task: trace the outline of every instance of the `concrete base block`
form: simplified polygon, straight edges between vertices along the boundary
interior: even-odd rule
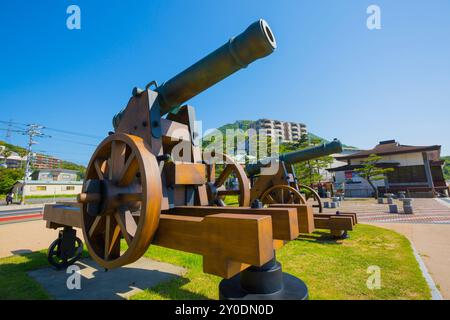
[[[410,205],[404,205],[403,208],[404,213],[407,214],[411,214],[415,213],[413,211],[413,207]]]
[[[402,199],[404,207],[405,205],[407,206],[411,206],[412,204],[413,199],[409,198],[406,198]]]
[[[398,213],[398,206],[395,204],[390,204],[389,207],[389,212],[392,213]]]

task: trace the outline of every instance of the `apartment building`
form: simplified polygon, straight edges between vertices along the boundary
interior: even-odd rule
[[[284,142],[292,142],[299,141],[302,137],[302,136],[307,134],[307,128],[305,124],[301,123],[290,122],[277,120],[265,119],[259,119],[254,122],[250,124],[250,128],[252,128],[259,132],[261,130],[265,130],[268,136],[272,138],[277,138]]]
[[[37,169],[58,168],[62,165],[62,160],[40,154],[35,154],[32,158],[32,166]]]

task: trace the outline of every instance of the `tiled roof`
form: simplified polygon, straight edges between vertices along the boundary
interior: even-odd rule
[[[358,158],[366,158],[372,154],[383,155],[397,154],[417,152],[440,150],[441,146],[440,145],[424,146],[418,146],[402,145],[397,142],[393,140],[389,140],[391,141],[381,142],[376,146],[372,149],[368,150],[364,150],[359,152],[348,155],[336,157],[337,160],[344,160]]]

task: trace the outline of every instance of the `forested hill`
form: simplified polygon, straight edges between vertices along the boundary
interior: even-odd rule
[[[86,168],[84,166],[68,161],[63,160],[65,159],[61,159],[62,161],[61,168],[64,169],[75,170],[81,172],[79,173],[84,173]],[[22,147],[6,143],[6,142],[0,140],[0,146],[5,146],[8,151],[14,152],[22,156],[26,155],[26,149]],[[38,154],[52,157],[52,155],[38,153]]]

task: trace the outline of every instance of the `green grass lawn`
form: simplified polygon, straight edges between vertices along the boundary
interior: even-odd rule
[[[368,225],[360,224],[351,232],[349,239],[335,241],[330,239],[325,232],[318,231],[308,235],[302,235],[296,240],[290,242],[277,252],[278,260],[283,264],[283,270],[303,279],[308,284],[311,299],[429,299],[430,295],[428,287],[421,273],[407,238],[392,231]],[[218,277],[202,273],[202,256],[182,252],[151,245],[145,256],[157,260],[183,266],[188,272],[183,276],[134,295],[131,299],[218,299]],[[38,268],[47,266],[46,251],[42,251],[0,259],[0,299],[45,299],[52,298],[25,272]],[[372,265],[380,266],[381,272],[381,289],[369,290],[366,285],[366,281],[369,276],[366,269]]]
[[[318,231],[312,234],[302,235],[296,240],[290,242],[277,252],[277,258],[282,264],[284,271],[292,274],[304,280],[308,286],[310,294],[310,299],[430,299],[430,292],[414,257],[408,240],[403,236],[392,231],[372,226],[360,224],[351,233],[349,239],[335,241],[330,239],[325,231]],[[135,295],[132,299],[218,299],[218,285],[221,279],[215,276],[207,275],[202,272],[202,260],[200,256],[154,246],[151,246],[145,255],[150,258],[182,266],[189,270],[186,275]],[[375,265],[381,268],[381,289],[369,290],[365,284],[369,276],[367,269],[370,265]]]

